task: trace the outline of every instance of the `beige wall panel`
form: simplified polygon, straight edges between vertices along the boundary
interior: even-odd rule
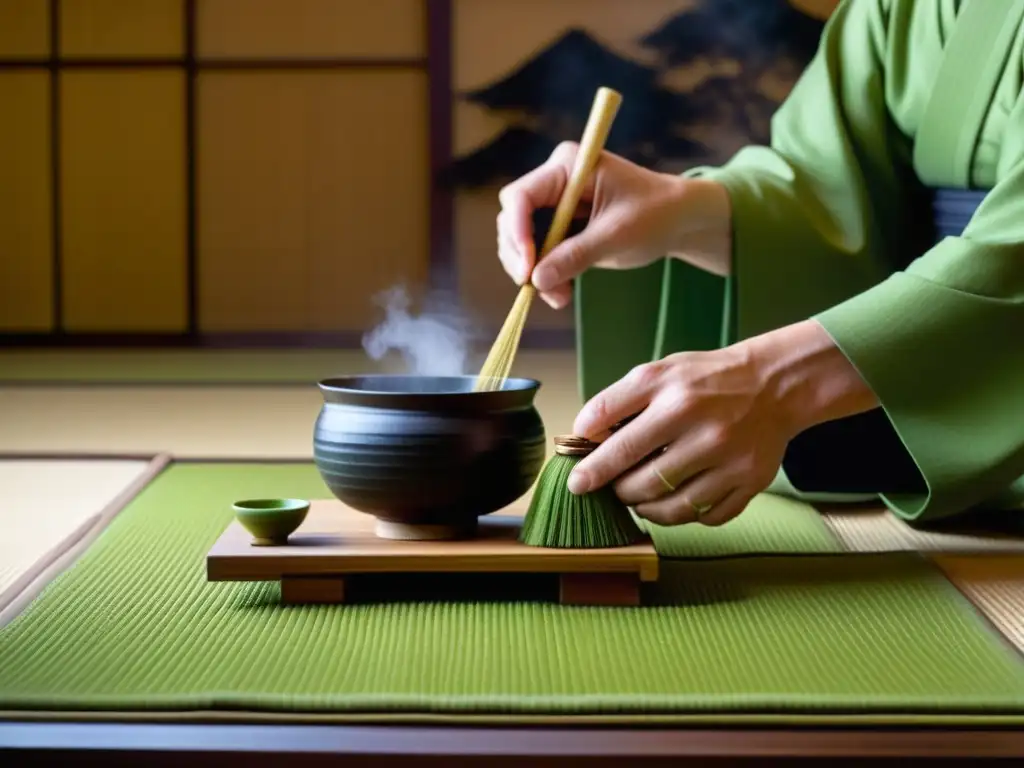
[[[416,57],[425,53],[425,0],[200,0],[198,7],[198,52],[201,57],[307,57],[332,56],[371,57]]]
[[[308,311],[306,236],[307,177],[317,165],[304,142],[305,108],[308,98],[308,81],[294,74],[201,74],[198,86],[197,250],[200,329],[207,331],[265,330],[299,330],[305,328]]]
[[[23,71],[0,73],[0,109],[7,116],[0,120],[0,331],[47,331],[52,329],[51,179],[49,113],[49,76],[47,72]]]
[[[426,283],[428,260],[428,173],[425,74],[418,72],[324,72],[203,74],[199,92],[199,227],[200,325],[206,331],[307,330],[366,329],[377,320],[376,293],[402,281],[415,288]]]
[[[134,71],[126,72],[73,71],[62,74],[62,184],[64,313],[67,330],[76,332],[181,331],[186,328],[186,205],[184,141],[184,74],[175,71]]]
[[[581,27],[621,54],[644,61],[645,54],[635,41],[665,19],[693,5],[692,0],[557,0],[454,0],[454,80],[457,93],[497,81],[573,27]],[[514,299],[515,289],[497,261],[495,219],[499,209],[496,190],[459,191],[455,203],[456,232],[461,294],[473,311],[496,323],[504,319]],[[490,140],[507,126],[504,119],[457,98],[454,113],[454,152],[461,155]],[[573,321],[571,308],[555,312],[538,300],[531,311],[529,328],[571,328]]]
[[[184,48],[183,0],[61,0],[61,51],[63,56],[90,56],[109,57],[132,56],[169,56],[182,55]]]
[[[49,0],[0,0],[0,58],[8,57],[15,58],[48,56],[49,52]]]

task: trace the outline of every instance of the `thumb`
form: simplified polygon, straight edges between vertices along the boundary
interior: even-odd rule
[[[606,220],[598,219],[593,221],[579,234],[563,241],[549,252],[533,270],[532,281],[537,290],[543,292],[550,291],[577,277],[598,261],[610,254],[614,247],[613,239],[614,229]]]

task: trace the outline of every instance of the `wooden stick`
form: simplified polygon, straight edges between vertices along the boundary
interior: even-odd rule
[[[611,89],[603,87],[598,89],[567,184],[561,196],[537,261],[544,257],[564,239],[591,175],[599,161],[622,100],[622,95]],[[521,287],[513,306],[503,325],[483,365],[475,386],[477,390],[500,388],[509,374],[536,290],[528,276],[526,283]]]
[[[538,262],[559,244],[564,239],[591,175],[599,161],[623,97],[614,90],[602,87],[598,90],[581,140],[572,171],[558,204],[549,230],[538,258]]]

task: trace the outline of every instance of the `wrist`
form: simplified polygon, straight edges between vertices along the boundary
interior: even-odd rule
[[[790,433],[794,436],[815,425],[868,411],[878,406],[877,397],[853,365],[820,324],[813,320],[807,320],[769,332],[741,343],[749,344],[762,386],[762,390],[771,401]]]
[[[670,250],[668,255],[724,277],[731,272],[732,250],[732,216],[729,196],[725,186],[714,180],[698,177],[673,176],[672,181],[677,189],[676,194],[675,219],[677,226]]]

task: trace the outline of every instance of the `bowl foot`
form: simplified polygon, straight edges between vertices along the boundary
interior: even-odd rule
[[[251,546],[281,546],[286,545],[288,540],[287,537],[279,538],[253,537],[251,541]]]
[[[463,525],[425,525],[400,523],[377,519],[375,526],[375,532],[378,538],[393,540],[451,540],[471,538],[475,535],[477,527],[476,522]]]

